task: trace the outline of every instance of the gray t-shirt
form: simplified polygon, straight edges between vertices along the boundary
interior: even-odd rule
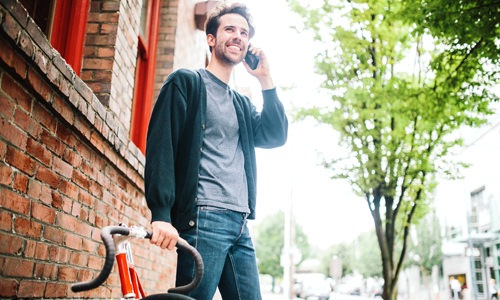
[[[211,206],[228,209],[239,212],[249,213],[248,202],[248,189],[244,166],[244,158],[239,137],[239,126],[233,102],[233,93],[229,86],[208,71],[204,69],[200,71],[207,90],[207,102],[206,125],[203,140],[203,148],[201,156],[198,190],[198,206]]]

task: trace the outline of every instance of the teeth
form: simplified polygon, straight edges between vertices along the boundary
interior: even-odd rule
[[[240,48],[236,46],[230,46],[228,47],[236,50],[240,50]]]

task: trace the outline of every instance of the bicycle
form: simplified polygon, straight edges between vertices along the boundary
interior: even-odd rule
[[[131,237],[150,239],[152,234],[142,227],[128,226],[121,224],[118,226],[107,226],[102,228],[101,233],[101,238],[104,244],[106,251],[105,261],[102,269],[98,276],[89,281],[76,283],[71,286],[72,292],[79,292],[86,291],[97,288],[106,281],[110,274],[114,263],[114,257],[116,259],[119,275],[122,294],[123,299],[168,300],[194,300],[193,298],[186,296],[180,293],[186,293],[197,287],[200,282],[203,275],[204,269],[202,258],[198,251],[184,240],[180,238],[177,243],[177,247],[193,256],[196,268],[196,274],[190,283],[182,286],[171,288],[166,293],[162,293],[146,296],[140,282],[139,277],[134,268],[132,252],[130,241]]]

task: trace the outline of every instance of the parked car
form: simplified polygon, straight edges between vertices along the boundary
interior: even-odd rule
[[[299,298],[304,299],[308,299],[313,298],[321,300],[330,300],[330,295],[332,291],[330,283],[326,280],[304,280],[301,284],[301,290],[300,288]]]

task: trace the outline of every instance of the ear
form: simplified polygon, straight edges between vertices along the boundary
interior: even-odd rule
[[[214,47],[215,45],[215,41],[216,39],[214,35],[210,34],[209,34],[205,37],[207,38],[207,42],[210,47]]]

